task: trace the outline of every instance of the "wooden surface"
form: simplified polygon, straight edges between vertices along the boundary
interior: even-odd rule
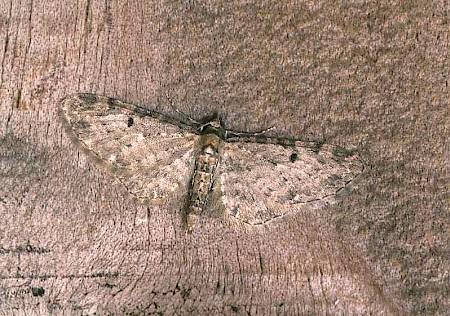
[[[447,314],[450,309],[449,260],[449,172],[448,3],[444,1],[321,2],[272,1],[257,5],[246,1],[160,1],[80,1],[0,0],[0,311],[2,315],[23,314],[133,314],[343,315]],[[126,191],[71,143],[55,114],[61,97],[74,92],[91,92],[115,97],[172,114],[175,108],[197,118],[217,110],[229,128],[253,132],[273,126],[272,135],[321,138],[331,143],[358,149],[371,168],[358,188],[337,205],[314,212],[299,212],[261,230],[244,229],[217,217],[190,236],[180,230],[178,200],[163,206],[145,206],[130,200]]]

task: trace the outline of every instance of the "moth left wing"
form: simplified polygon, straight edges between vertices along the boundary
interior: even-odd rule
[[[250,138],[243,138],[243,142],[236,142],[237,138],[230,142],[225,143],[222,149],[222,155],[219,167],[221,196],[223,204],[230,215],[246,223],[254,225],[263,224],[299,208],[309,208],[316,209],[336,201],[336,196],[362,173],[364,165],[359,156],[336,146],[323,144],[320,148],[311,143],[296,141],[291,141],[291,146],[284,146],[276,144],[251,142]],[[273,139],[275,143],[283,139]]]
[[[127,189],[131,194],[142,200],[166,197],[179,186],[185,189],[189,181],[190,174],[189,170],[193,169],[195,144],[199,137],[194,132],[195,127],[158,113],[111,98],[89,94],[77,94],[68,97],[62,101],[61,116],[74,142],[80,147],[96,162],[112,173]]]

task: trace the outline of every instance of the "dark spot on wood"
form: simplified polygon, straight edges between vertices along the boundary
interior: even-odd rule
[[[85,93],[81,94],[79,94],[79,98],[86,104],[91,105],[97,102],[97,96],[93,94]]]
[[[231,305],[231,310],[236,313],[241,309],[237,306],[233,305]]]
[[[263,260],[261,252],[259,252],[259,259],[260,271],[261,271],[260,273],[262,274],[264,270],[263,265]]]
[[[294,152],[294,154],[293,152],[290,156],[290,160],[293,164],[298,158],[298,154]]]
[[[85,25],[88,25],[89,12],[90,8],[91,1],[89,0],[88,0],[85,8]]]
[[[9,34],[6,34],[5,39],[4,53],[6,53],[8,49],[9,41]]]
[[[32,287],[31,290],[31,291],[34,297],[35,296],[42,297],[44,295],[45,291],[43,288],[39,287],[35,288],[36,287]]]
[[[17,95],[16,104],[16,108],[20,108],[21,99],[22,91],[23,90],[19,89]]]
[[[131,117],[128,118],[127,126],[129,127],[133,126],[134,122],[134,119]]]

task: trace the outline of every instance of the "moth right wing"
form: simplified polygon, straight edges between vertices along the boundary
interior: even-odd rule
[[[60,114],[74,142],[84,149],[86,153],[98,163],[114,174],[132,195],[142,200],[161,198],[166,198],[179,187],[186,189],[194,163],[194,148],[199,136],[194,133],[191,126],[174,119],[143,108],[114,99],[90,94],[75,94],[63,100]]]
[[[247,224],[260,225],[299,209],[318,209],[326,205],[334,203],[339,195],[355,181],[364,169],[364,165],[358,155],[336,146],[330,145],[324,145],[319,148],[312,143],[297,141],[286,142],[290,146],[283,146],[278,143],[284,139],[266,138],[265,141],[274,143],[258,143],[247,137],[241,137],[242,141],[237,137],[223,145],[221,160],[219,166],[221,201],[230,215]]]

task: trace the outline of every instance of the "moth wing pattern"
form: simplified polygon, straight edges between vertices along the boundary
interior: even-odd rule
[[[63,100],[60,114],[74,142],[84,149],[86,154],[115,175],[131,194],[141,200],[165,198],[178,187],[186,188],[188,184],[190,173],[185,170],[192,170],[195,152],[195,145],[199,137],[174,119],[115,99],[89,94],[79,94],[68,96]]]
[[[310,145],[297,140],[294,146],[283,146],[275,144],[269,144],[246,142],[233,142],[225,143],[222,149],[221,161],[219,165],[220,185],[223,205],[230,215],[248,224],[257,225],[266,223],[274,219],[285,215],[298,207],[305,209],[309,208],[316,209],[335,202],[338,194],[360,175],[364,169],[364,165],[358,155],[332,145],[324,145],[315,151]]]

